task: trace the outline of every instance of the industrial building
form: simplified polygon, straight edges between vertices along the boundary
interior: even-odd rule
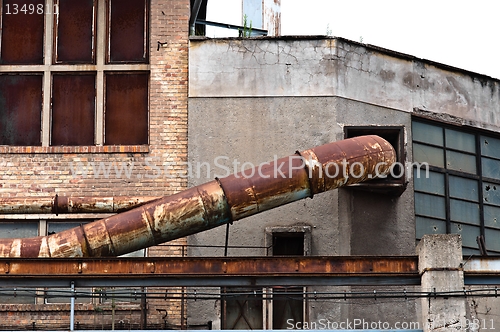
[[[12,15],[14,2],[3,0],[0,63],[0,330],[295,329],[401,329],[414,330],[493,329],[500,324],[497,295],[498,275],[500,189],[500,82],[496,79],[370,45],[324,36],[290,37],[271,36],[210,39],[202,36],[204,17],[206,2],[181,0],[73,1],[36,0],[24,9],[41,14]],[[352,164],[358,161],[369,177],[381,169],[372,167],[375,162],[385,162],[387,177],[363,181],[354,174],[337,174],[333,185],[311,175],[317,164],[328,165],[336,155],[335,150]],[[279,33],[279,7],[265,0],[256,12],[266,13],[257,32],[271,26]],[[279,164],[286,156],[304,157],[302,164]],[[247,173],[264,169],[271,179]],[[289,174],[309,174],[296,181]],[[366,138],[376,134],[382,141]],[[14,42],[23,36],[26,44]],[[243,1],[249,7],[257,2]]]

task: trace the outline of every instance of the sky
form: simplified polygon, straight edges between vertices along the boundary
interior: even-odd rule
[[[398,0],[281,0],[281,35],[328,35],[340,37],[381,47],[500,79],[500,49],[499,27],[500,0],[476,0],[472,1],[454,0],[422,0],[416,1]],[[226,23],[241,24],[241,0],[209,0],[207,19]]]

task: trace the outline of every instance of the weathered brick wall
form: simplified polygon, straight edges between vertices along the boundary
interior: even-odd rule
[[[51,196],[57,194],[61,196],[163,196],[178,192],[186,188],[188,179],[178,174],[185,174],[187,157],[188,42],[190,5],[188,0],[151,0],[150,11],[150,79],[149,146],[33,147],[0,147],[0,197]],[[0,318],[2,328],[17,327],[30,330],[34,323],[35,327],[57,329],[67,325],[69,321],[69,307],[61,308],[56,304],[34,305],[0,305]],[[150,299],[147,306],[148,327],[162,327],[165,323],[166,312],[169,325],[181,326],[181,318],[186,317],[181,299]],[[75,321],[98,323],[92,328],[110,327],[111,315],[96,312],[93,304],[79,306]],[[119,177],[113,167],[108,177],[96,175],[87,167],[92,161],[97,165],[101,162],[114,163],[119,169],[123,166],[129,170],[129,176],[123,172]],[[181,245],[185,244],[185,239],[170,242],[175,246],[150,247],[149,256],[173,256],[182,254]],[[117,304],[115,322],[131,320],[139,323],[140,307],[133,309]],[[73,171],[78,170],[78,164],[90,172],[86,176],[80,172],[75,175]],[[150,291],[178,293],[183,289],[174,290],[156,289]],[[157,41],[165,43],[158,49]],[[168,163],[168,169],[163,167]]]

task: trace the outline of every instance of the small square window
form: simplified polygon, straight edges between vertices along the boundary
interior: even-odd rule
[[[349,187],[353,188],[384,193],[399,196],[405,191],[407,185],[405,163],[405,159],[406,153],[404,147],[404,126],[349,126],[344,128],[344,134],[345,138],[350,138],[367,135],[377,135],[385,139],[394,147],[396,154],[396,160],[397,164],[393,167],[391,172],[386,178],[376,179],[352,185]]]

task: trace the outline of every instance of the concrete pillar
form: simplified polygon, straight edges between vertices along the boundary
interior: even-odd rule
[[[457,234],[440,234],[436,235],[424,235],[417,247],[417,253],[419,257],[418,269],[421,275],[421,283],[422,291],[431,293],[435,292],[462,291],[464,287],[464,281],[463,272],[461,268],[462,256],[462,249],[461,236]],[[430,297],[422,298],[422,319],[424,324],[423,328],[424,332],[437,330],[455,332],[465,326],[466,320],[466,299],[462,297]]]

